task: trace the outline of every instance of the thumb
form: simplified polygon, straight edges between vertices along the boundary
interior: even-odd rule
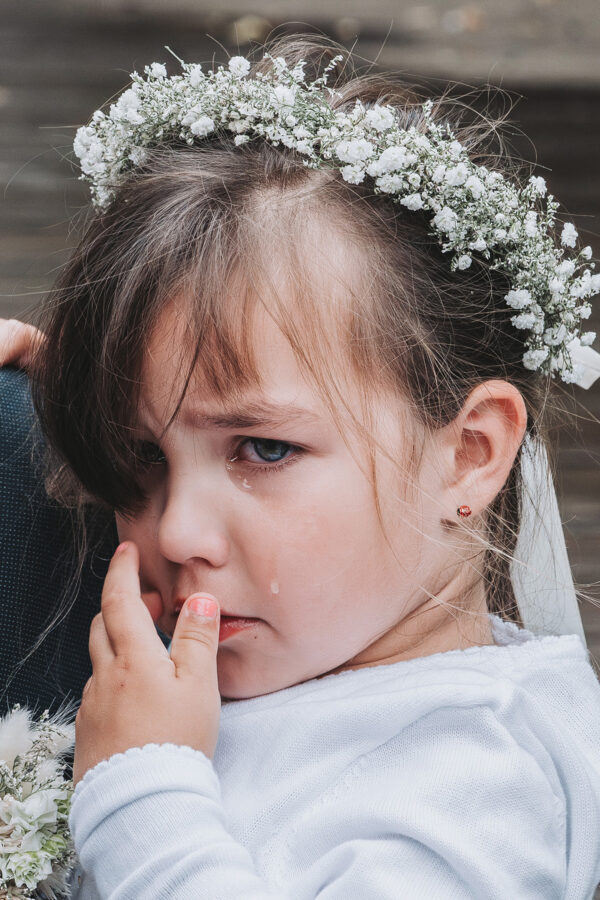
[[[219,641],[220,607],[215,597],[207,593],[199,593],[189,596],[181,610],[172,639],[170,656],[179,674],[201,674],[203,670],[214,670]]]

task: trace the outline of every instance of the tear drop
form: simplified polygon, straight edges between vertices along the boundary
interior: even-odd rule
[[[242,486],[246,489],[252,489],[252,485],[248,482],[246,478],[244,478],[242,484]]]
[[[277,581],[273,580],[270,585],[271,593],[276,594],[280,593],[279,592],[279,585]]]

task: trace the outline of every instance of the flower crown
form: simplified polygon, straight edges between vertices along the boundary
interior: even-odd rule
[[[578,234],[572,222],[564,223],[558,247],[552,232],[559,203],[550,194],[541,208],[547,188],[544,178],[532,176],[524,187],[514,186],[500,173],[474,164],[447,124],[435,123],[432,101],[422,104],[423,120],[419,127],[401,128],[395,108],[376,103],[368,108],[357,99],[351,112],[335,111],[323,97],[337,93],[327,85],[328,74],[344,56],[335,56],[315,81],[305,81],[303,59],[290,69],[284,58],[265,54],[272,68],[249,79],[250,62],[242,56],[231,57],[227,66],[205,73],[200,64],[187,64],[177,57],[184,74],[168,77],[165,66],[157,62],[145,67],[146,80],[136,72],[130,73],[133,83],[105,113],[97,109],[89,125],[78,128],[73,147],[81,162],[82,179],[91,183],[92,204],[101,210],[107,208],[121,179],[130,168],[143,165],[149,148],[177,139],[192,143],[218,131],[233,132],[236,146],[258,137],[299,152],[307,168],[338,168],[346,182],[359,185],[368,177],[374,180],[374,193],[386,193],[408,210],[431,212],[430,226],[444,253],[452,253],[450,270],[470,268],[475,253],[506,273],[511,287],[504,299],[517,313],[510,322],[525,333],[524,367],[588,387],[600,374],[600,354],[590,348],[596,332],[581,332],[581,322],[592,314],[588,298],[600,293],[600,275],[593,275],[592,249],[587,245],[567,259],[564,248],[576,248]]]

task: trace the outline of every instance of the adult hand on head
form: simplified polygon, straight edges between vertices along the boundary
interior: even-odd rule
[[[170,656],[157,633],[150,614],[141,597],[139,575],[139,554],[135,543],[126,542],[118,547],[111,561],[103,588],[101,612],[92,619],[89,644],[93,673],[85,686],[76,719],[76,738],[72,781],[77,784],[88,770],[114,754],[150,743],[171,743],[193,747],[212,759],[218,738],[221,702],[218,686],[216,659],[219,641],[220,608],[211,594],[193,594],[188,598],[180,613],[172,640]],[[212,616],[194,613],[195,599],[202,610],[202,602],[212,604],[216,614]]]
[[[12,364],[25,369],[30,365],[33,354],[44,337],[43,333],[33,326],[15,319],[8,319],[0,318],[0,366]]]

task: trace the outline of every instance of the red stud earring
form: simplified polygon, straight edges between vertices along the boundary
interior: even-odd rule
[[[467,505],[461,505],[457,510],[457,515],[461,517],[466,517],[470,516],[472,512],[471,508]]]

